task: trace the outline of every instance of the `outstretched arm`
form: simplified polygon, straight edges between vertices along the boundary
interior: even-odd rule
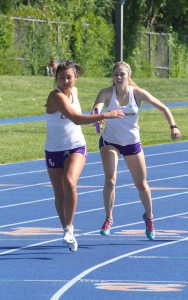
[[[92,112],[94,111],[94,108],[97,108],[99,112],[101,111],[103,107],[107,107],[110,101],[112,94],[112,87],[108,87],[108,88],[103,89],[99,92],[95,101],[93,105]]]
[[[156,98],[150,94],[150,93],[143,89],[137,88],[135,88],[134,91],[135,96],[139,103],[142,101],[144,101],[152,105],[161,111],[166,119],[170,127],[171,131],[171,135],[172,139],[177,139],[181,137],[181,134],[177,126],[174,118],[169,108]]]
[[[115,118],[121,118],[125,117],[123,111],[119,110],[113,110],[111,111],[98,114],[87,115],[79,113],[73,108],[67,96],[62,93],[56,93],[52,92],[52,93],[49,97],[53,100],[53,104],[54,112],[57,111],[61,112],[65,117],[69,119],[77,125],[90,124],[95,123],[93,122],[104,120],[102,119]]]

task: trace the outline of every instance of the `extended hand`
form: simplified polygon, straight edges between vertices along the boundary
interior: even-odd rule
[[[173,140],[180,138],[181,136],[181,132],[177,129],[179,128],[173,128],[171,131],[171,135],[172,139],[175,139]]]
[[[123,118],[124,116],[124,112],[121,110],[113,110],[106,113],[106,118]]]

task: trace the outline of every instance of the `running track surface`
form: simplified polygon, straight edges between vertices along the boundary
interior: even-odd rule
[[[78,184],[78,204],[74,222],[75,232],[79,245],[78,251],[72,254],[63,242],[63,232],[54,207],[53,193],[43,160],[31,161],[13,164],[0,165],[0,282],[1,300],[55,300],[59,299],[74,300],[101,300],[152,299],[163,300],[168,299],[177,300],[188,299],[188,244],[188,142],[174,142],[170,144],[144,147],[147,166],[148,180],[152,193],[156,233],[156,242],[148,241],[145,235],[145,227],[142,219],[143,209],[129,172],[122,158],[119,161],[114,212],[114,225],[109,237],[100,236],[99,231],[104,221],[105,214],[103,206],[102,191],[104,177],[99,153],[89,153],[87,161]]]
[[[33,116],[28,116],[12,118],[6,118],[0,119],[0,125],[4,125],[23,122],[44,121],[46,120],[46,115],[44,114],[45,115]],[[171,103],[165,103],[166,106],[170,108],[175,107],[181,107],[188,106],[188,102],[175,102]],[[150,109],[154,108],[153,107],[153,106],[149,104],[145,104],[140,107],[141,110]],[[92,112],[88,111],[84,111],[83,113],[89,114]]]

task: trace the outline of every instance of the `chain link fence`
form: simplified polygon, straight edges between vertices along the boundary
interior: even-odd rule
[[[14,37],[14,47],[17,59],[24,65],[26,75],[33,74],[45,74],[45,68],[48,64],[51,58],[58,60],[69,57],[70,59],[72,53],[71,48],[72,28],[70,24],[66,22],[60,22],[40,20],[17,17],[11,17],[14,23],[14,28],[15,32]],[[159,77],[170,77],[171,73],[171,46],[170,42],[171,36],[170,34],[149,32],[145,32],[142,36],[142,45],[140,48],[139,59],[142,69],[146,68],[151,69],[154,74]],[[86,32],[89,24],[83,23]],[[80,38],[84,38],[84,30],[80,34]]]
[[[170,75],[170,71],[171,67],[170,62],[171,53],[170,44],[170,34],[161,33],[145,32],[144,36],[145,44],[145,50],[144,55],[146,60],[148,60],[150,65],[154,70],[155,75],[159,77],[169,77]]]
[[[39,20],[14,17],[15,29],[16,35],[15,42],[16,48],[22,48],[22,53],[20,58],[27,61],[27,55],[29,47],[30,47],[29,53],[32,53],[32,59],[34,60],[37,51],[41,50],[41,60],[43,63],[43,65],[49,61],[53,53],[53,58],[59,59],[66,56],[64,54],[69,52],[68,45],[69,44],[64,41],[68,40],[69,34],[69,24],[66,22],[59,22]],[[142,55],[144,60],[149,61],[150,67],[155,70],[155,75],[161,77],[170,77],[170,46],[169,44],[170,34],[162,34],[150,32],[145,32],[144,35],[145,50]],[[39,46],[35,47],[36,43],[40,43],[40,48]],[[27,51],[23,51],[26,46]],[[82,25],[89,26],[86,23]],[[46,31],[47,26],[48,30]]]

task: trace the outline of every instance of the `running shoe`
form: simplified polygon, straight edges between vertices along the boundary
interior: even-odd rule
[[[73,230],[74,230],[73,226],[71,227],[67,225],[64,229],[64,238],[63,240],[67,245],[70,251],[75,252],[76,252],[78,248],[78,244],[73,234]]]
[[[106,235],[104,236],[110,235],[110,230],[112,226],[113,222],[113,219],[107,219],[104,223],[101,229],[100,234],[102,235]]]
[[[146,235],[148,238],[148,239],[152,241],[155,240],[155,232],[154,225],[153,220],[154,222],[153,218],[151,219],[147,218],[145,213],[143,216],[143,220],[145,221],[146,227]]]

